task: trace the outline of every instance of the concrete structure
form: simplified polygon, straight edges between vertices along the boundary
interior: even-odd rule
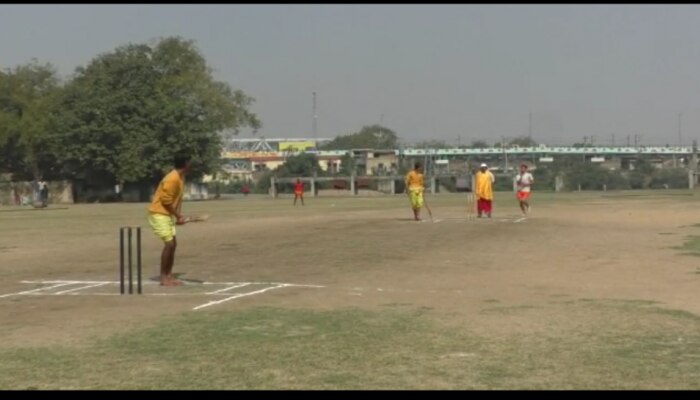
[[[351,156],[356,166],[356,175],[381,176],[397,174],[401,165],[408,166],[414,161],[423,161],[428,175],[466,172],[470,165],[486,162],[494,172],[515,173],[520,163],[526,163],[535,170],[538,165],[551,163],[564,156],[580,156],[583,161],[597,163],[605,168],[613,170],[632,170],[637,160],[643,158],[659,168],[684,167],[696,170],[698,162],[697,147],[662,146],[632,147],[552,147],[542,145],[535,147],[522,147],[471,149],[463,148],[433,149],[405,149],[385,150],[363,149],[324,151],[309,150],[305,152],[317,155],[322,171],[340,172],[342,156]],[[242,180],[252,180],[255,174],[274,169],[283,164],[288,156],[301,153],[290,151],[278,151],[273,148],[284,142],[301,142],[310,139],[239,139],[240,143],[252,144],[249,150],[228,151],[223,154],[225,161],[225,170],[230,176]],[[286,148],[295,148],[291,145]]]
[[[258,138],[237,138],[226,140],[225,147],[227,151],[262,151],[266,152],[279,151],[287,151],[291,148],[298,150],[314,150],[325,143],[332,141],[332,139],[326,138],[266,138],[262,136]]]
[[[354,149],[350,153],[354,161],[356,168],[358,171],[370,176],[379,176],[392,175],[398,173],[398,156],[395,150]]]
[[[246,180],[254,180],[254,173],[273,170],[285,163],[287,158],[294,155],[300,154],[300,152],[258,151],[226,151],[222,156],[224,160],[223,171],[233,179]],[[340,170],[341,164],[341,158],[345,152],[316,152],[308,151],[307,153],[316,154],[318,159],[321,170],[336,173]]]

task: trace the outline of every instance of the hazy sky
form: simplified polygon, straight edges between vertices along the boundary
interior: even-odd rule
[[[195,40],[218,78],[256,98],[253,109],[265,124],[258,134],[273,137],[312,137],[312,91],[318,92],[318,137],[330,137],[359,130],[364,125],[382,122],[408,141],[433,138],[456,143],[459,135],[463,144],[474,140],[523,135],[528,133],[528,115],[532,113],[532,134],[537,141],[553,144],[568,144],[594,134],[596,143],[609,144],[614,133],[618,144],[626,142],[627,135],[640,135],[643,144],[678,144],[678,113],[682,113],[683,144],[700,138],[700,5],[0,5],[0,68],[12,67],[35,58],[53,63],[65,77],[97,55],[129,42],[147,42],[154,38],[176,35]]]

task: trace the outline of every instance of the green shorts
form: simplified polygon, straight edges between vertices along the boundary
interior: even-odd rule
[[[411,202],[412,207],[417,210],[418,209],[422,208],[423,204],[424,204],[423,195],[423,191],[419,189],[410,189],[409,194]]]

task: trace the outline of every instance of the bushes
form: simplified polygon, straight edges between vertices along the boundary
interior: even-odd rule
[[[649,183],[649,187],[653,189],[669,188],[671,189],[684,188],[688,188],[688,174],[687,170],[679,168],[675,168],[673,169],[662,169],[653,174]]]
[[[328,174],[320,168],[317,157],[313,154],[307,153],[303,153],[287,158],[285,163],[274,170],[265,172],[263,176],[259,178],[254,190],[257,193],[268,193],[270,186],[270,180],[273,175],[279,178],[300,177],[310,177],[315,175],[321,177]],[[290,186],[293,192],[293,184],[286,184],[284,185],[278,185],[277,191],[281,192],[285,192],[284,186]]]
[[[627,173],[627,178],[628,184],[631,189],[642,189],[646,187],[646,175],[640,171],[634,170],[636,171],[631,171]]]
[[[549,168],[538,168],[534,170],[533,169],[532,174],[536,184],[537,189],[542,190],[555,190],[556,173],[553,169]]]
[[[556,176],[563,176],[564,190],[578,190],[579,186],[583,190],[606,190],[688,188],[688,171],[682,168],[660,169],[643,160],[637,162],[633,171],[610,170],[598,164],[584,161],[574,157],[564,157],[549,164],[543,164],[532,171],[535,181],[534,189],[545,191],[555,189]],[[287,162],[274,171],[267,171],[258,180],[255,190],[259,193],[269,193],[270,179],[273,175],[282,178],[288,177],[333,176],[319,169],[316,157],[311,154],[303,154],[289,158]],[[494,191],[512,191],[514,173],[508,175],[498,174],[494,187]],[[440,178],[437,184],[451,192],[456,192],[456,178]],[[357,183],[357,189],[377,190],[377,181],[365,182],[360,179]],[[316,189],[329,189],[337,185],[333,182],[317,182]],[[279,185],[278,192],[292,192],[293,184]],[[396,191],[403,192],[403,180],[397,180]],[[464,175],[459,177],[469,179],[469,175]],[[339,176],[346,177],[342,172]],[[427,186],[430,180],[426,179]]]
[[[647,168],[639,168],[631,171],[609,170],[595,164],[579,163],[566,167],[558,169],[542,167],[535,170],[534,175],[537,188],[550,190],[554,189],[554,180],[557,173],[563,174],[565,189],[570,190],[578,190],[579,184],[582,190],[603,190],[604,186],[608,190],[682,188],[688,188],[688,174],[687,170],[680,168],[667,169]]]
[[[212,181],[205,184],[209,193],[214,194],[218,193],[221,194],[236,194],[243,193],[243,187],[247,184],[250,189],[250,184],[244,181],[235,180],[228,182]]]

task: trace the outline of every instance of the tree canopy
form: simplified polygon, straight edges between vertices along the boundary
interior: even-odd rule
[[[431,139],[430,140],[426,140],[416,143],[414,147],[416,148],[431,149],[454,148],[454,146],[447,143],[443,140],[439,140]]]
[[[488,148],[490,147],[488,143],[486,141],[482,140],[473,140],[469,146],[471,148],[479,149]]]
[[[49,123],[50,108],[60,88],[55,68],[50,64],[42,64],[35,60],[0,74],[0,170],[12,173],[25,177],[29,176],[38,177],[44,174],[52,175],[55,164],[52,153],[46,144],[46,136],[50,128]]]
[[[395,149],[398,144],[398,137],[395,132],[390,129],[380,125],[375,124],[370,126],[365,126],[358,132],[346,135],[339,136],[330,142],[321,147],[322,150],[340,150],[363,149]]]
[[[30,172],[36,177],[47,175],[98,182],[110,187],[115,181],[132,182],[155,181],[172,166],[173,155],[178,152],[189,152],[193,157],[195,175],[213,171],[221,160],[221,132],[236,132],[245,126],[257,130],[262,124],[251,109],[254,99],[241,91],[232,89],[227,83],[215,80],[203,56],[192,41],[176,37],[158,39],[151,44],[127,44],[97,56],[86,65],[77,68],[73,77],[61,86],[55,71],[50,64],[31,63],[0,73],[0,169],[15,175]]]

